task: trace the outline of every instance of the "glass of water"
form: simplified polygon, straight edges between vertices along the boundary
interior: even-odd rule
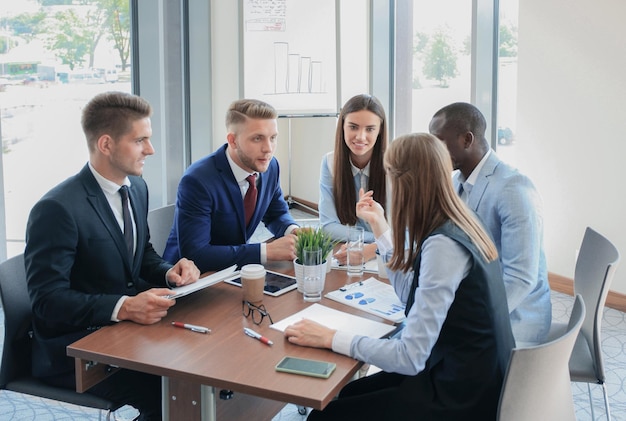
[[[304,274],[303,291],[304,301],[309,302],[313,302],[320,301],[321,299],[325,281],[325,266],[322,262],[322,249],[309,250],[305,249],[303,251],[303,276]]]
[[[361,227],[355,226],[349,228],[348,236],[346,244],[347,260],[347,272],[348,276],[357,276],[361,277],[363,275],[364,257],[364,229]]]

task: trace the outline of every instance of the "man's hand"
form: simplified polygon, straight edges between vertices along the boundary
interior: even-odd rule
[[[200,273],[194,262],[185,258],[181,258],[167,273],[166,278],[170,286],[176,285],[177,286],[181,286],[193,283],[199,279]]]
[[[147,325],[156,323],[166,316],[169,308],[175,304],[175,300],[165,298],[172,292],[166,288],[154,288],[143,292],[135,296],[130,296],[125,299],[118,313],[117,319],[122,320],[129,320],[141,324]]]
[[[321,348],[332,348],[332,341],[336,330],[331,329],[311,320],[303,319],[289,326],[285,329],[284,334],[288,341],[297,345]]]
[[[276,239],[266,244],[266,255],[268,261],[273,260],[285,260],[292,261],[296,258],[295,249],[296,235],[292,234],[288,234],[284,236]]]

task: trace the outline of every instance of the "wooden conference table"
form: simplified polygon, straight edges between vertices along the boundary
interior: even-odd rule
[[[271,419],[287,402],[322,410],[353,377],[362,364],[354,359],[325,350],[297,346],[286,341],[282,333],[269,327],[270,323],[267,316],[259,326],[242,315],[242,289],[226,283],[219,283],[179,299],[165,318],[157,324],[146,326],[130,322],[122,322],[103,328],[68,346],[67,354],[76,359],[77,391],[83,392],[110,374],[112,366],[140,371],[163,376],[163,390],[164,420],[202,420]],[[286,355],[334,362],[337,366],[335,372],[327,379],[323,379],[278,372],[273,368]],[[294,290],[277,297],[264,296],[264,305],[275,323],[310,305],[304,302],[301,294]],[[325,293],[337,289],[350,282],[345,271],[333,270],[326,276]],[[385,320],[341,304],[323,297],[320,304],[379,321]],[[212,331],[209,335],[172,327],[172,320],[209,327]],[[273,262],[266,265],[267,269],[293,275],[293,264],[289,262]],[[273,341],[275,345],[269,346],[244,334],[243,327],[250,327]],[[218,399],[218,389],[227,389],[235,392],[232,400]],[[365,273],[364,278],[376,275]]]

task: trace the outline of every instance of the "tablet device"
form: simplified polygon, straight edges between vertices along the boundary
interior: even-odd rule
[[[267,270],[266,273],[266,281],[264,289],[265,294],[273,296],[279,296],[296,288],[297,286],[295,277],[290,276]],[[241,277],[233,277],[235,278],[225,280],[224,282],[241,287]]]
[[[275,367],[276,371],[284,372],[303,375],[322,378],[328,378],[336,368],[336,364],[328,362],[285,356]]]

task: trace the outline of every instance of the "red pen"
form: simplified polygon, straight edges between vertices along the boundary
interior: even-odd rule
[[[249,336],[258,340],[270,346],[273,345],[273,342],[267,338],[258,333],[253,330],[248,328],[244,328],[244,333]]]
[[[180,322],[172,322],[171,324],[176,327],[181,328],[187,329],[195,332],[202,333],[210,333],[211,331],[210,329],[202,326],[193,325]]]

